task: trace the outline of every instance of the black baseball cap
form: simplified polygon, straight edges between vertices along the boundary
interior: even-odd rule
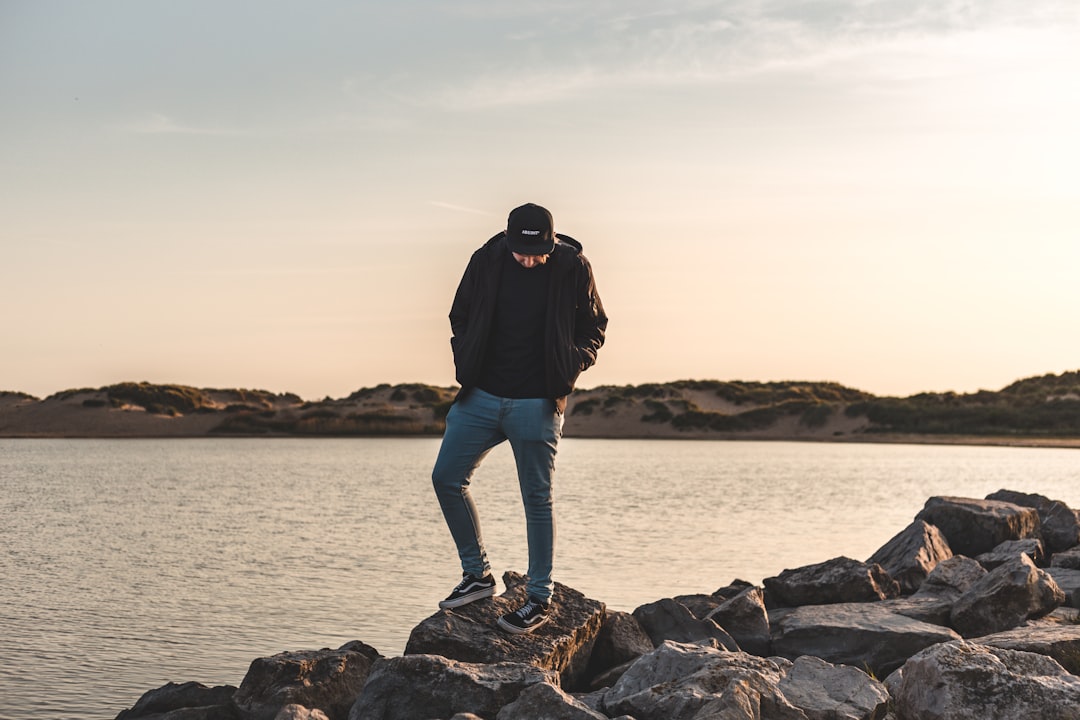
[[[531,202],[513,209],[508,216],[506,235],[506,241],[510,251],[523,255],[546,255],[553,252],[555,241],[552,214],[546,209]]]

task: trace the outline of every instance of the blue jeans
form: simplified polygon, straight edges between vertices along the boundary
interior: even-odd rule
[[[505,440],[509,441],[515,457],[519,484],[526,516],[529,562],[527,587],[529,595],[544,602],[550,601],[553,586],[552,575],[555,529],[553,514],[552,484],[557,443],[561,435],[563,420],[551,399],[508,399],[495,396],[478,389],[474,389],[451,407],[446,419],[446,429],[432,475],[434,488],[450,531],[456,544],[464,572],[481,578],[491,570],[483,542],[477,510],[469,491],[471,477],[489,451]]]

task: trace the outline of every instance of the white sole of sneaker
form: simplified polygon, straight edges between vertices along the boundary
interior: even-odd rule
[[[505,621],[501,616],[496,623],[502,629],[513,634],[520,635],[530,633],[545,624],[549,618],[545,618],[526,628],[518,627]]]
[[[460,597],[453,600],[444,600],[439,602],[440,609],[451,609],[460,607],[484,598],[491,597],[495,594],[495,587],[489,587]]]

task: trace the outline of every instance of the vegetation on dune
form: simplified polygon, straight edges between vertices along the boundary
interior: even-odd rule
[[[603,386],[579,392],[571,406],[572,415],[608,417],[632,413],[645,425],[662,426],[689,433],[733,433],[763,431],[788,418],[809,430],[821,428],[840,414],[868,421],[863,433],[1037,437],[1080,437],[1080,370],[1019,380],[998,391],[922,393],[906,397],[880,397],[831,382],[764,382],[689,380],[628,386]],[[186,386],[128,382],[105,387],[66,390],[45,400],[70,400],[81,395],[84,408],[139,406],[151,413],[178,416],[194,413],[216,413],[221,419],[214,431],[221,434],[265,434],[350,436],[440,434],[458,389],[417,383],[361,388],[345,399],[304,402],[296,395],[244,389],[223,390],[201,389]],[[707,395],[726,401],[722,411],[710,409]],[[26,393],[0,392],[0,396],[38,401]]]
[[[877,398],[849,405],[845,412],[850,416],[866,416],[872,425],[867,432],[890,433],[1050,436],[1080,436],[1080,372],[1068,372],[1061,375],[1047,375],[1020,380],[997,392],[982,390],[971,394],[943,393],[923,393],[904,398]]]

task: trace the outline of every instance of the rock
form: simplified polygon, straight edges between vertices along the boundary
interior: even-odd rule
[[[522,691],[517,700],[501,709],[495,720],[607,720],[607,716],[595,711],[553,685],[540,683],[528,687]]]
[[[1044,564],[1044,555],[1042,541],[1036,538],[1027,538],[1029,539],[1007,541],[999,545],[989,552],[981,554],[975,558],[985,569],[992,570],[1021,554],[1027,555],[1035,565],[1040,566]]]
[[[839,557],[824,562],[795,569],[786,569],[779,576],[767,578],[763,581],[771,607],[795,607],[820,604],[876,601],[898,596],[900,591],[899,586],[880,565],[863,563],[846,557]]]
[[[964,637],[975,637],[1003,631],[1015,627],[1029,618],[1037,618],[1050,612],[1065,601],[1065,595],[1049,574],[1037,568],[1026,555],[1020,555],[990,572],[971,586],[954,604],[950,617],[950,624]]]
[[[986,575],[987,571],[976,561],[970,558],[962,556],[955,556],[938,564],[920,587],[913,597],[922,598],[929,597],[942,599],[953,602],[963,595],[972,585]]]
[[[868,559],[867,563],[878,563],[898,583],[903,594],[909,594],[915,592],[938,563],[953,556],[952,550],[944,536],[937,527],[921,520],[917,520],[891,539]]]
[[[1069,550],[1053,554],[1050,564],[1053,567],[1058,567],[1067,569],[1080,570],[1080,545]]]
[[[448,718],[459,712],[470,712],[485,718],[495,718],[503,707],[515,701],[524,690],[532,685],[546,683],[558,685],[560,676],[553,670],[540,668],[531,664],[506,662],[487,664],[468,663],[433,655],[413,654],[377,661],[372,669],[366,685],[348,714],[349,720],[413,720],[432,718]]]
[[[851,667],[833,665],[815,657],[803,656],[795,660],[785,676],[780,680],[779,689],[790,703],[804,712],[808,720],[870,720],[883,714],[889,700],[889,695],[883,684],[871,678],[861,670]]]
[[[1045,655],[1054,659],[1066,670],[1075,675],[1080,675],[1080,625],[1053,624],[1034,627],[1027,626],[978,638],[970,641],[977,644],[1011,650],[1017,650]]]
[[[876,604],[879,608],[923,622],[941,626],[948,627],[953,601],[944,598],[928,596],[912,596],[887,600]]]
[[[1045,570],[1052,578],[1065,595],[1063,603],[1075,608],[1080,608],[1080,570],[1076,570],[1060,567],[1051,566]]]
[[[652,651],[654,646],[651,640],[636,618],[627,612],[607,610],[587,667],[587,676],[592,679],[591,686],[596,687],[597,677],[617,667],[624,665],[642,655]]]
[[[1039,536],[1039,516],[1036,510],[997,500],[983,500],[953,497],[931,497],[914,519],[924,521],[937,527],[944,534],[953,553],[973,557],[991,550],[1003,542]]]
[[[655,647],[667,640],[683,643],[693,643],[714,640],[719,646],[732,651],[740,650],[738,645],[728,633],[711,619],[698,619],[684,606],[669,597],[661,600],[641,606],[633,611],[633,615],[649,637]]]
[[[883,677],[922,649],[934,644],[960,639],[951,629],[924,622],[892,612],[876,603],[846,603],[838,604],[805,606],[786,612],[778,618],[771,615],[773,653],[791,660],[803,655],[811,655],[832,663],[849,665],[868,671],[876,677]]]
[[[666,642],[653,652],[637,660],[619,682],[605,694],[603,705],[608,715],[623,713],[639,720],[717,719],[722,720],[833,720],[853,718],[864,720],[880,717],[889,698],[883,686],[857,669],[835,666],[815,658],[800,658],[794,664],[780,658],[762,658],[739,652],[735,653],[699,646]]]
[[[1069,549],[1080,544],[1080,518],[1076,512],[1063,503],[1037,494],[1028,494],[1005,490],[1001,490],[987,496],[987,499],[1009,502],[1019,506],[1034,508],[1038,512],[1041,528],[1041,534],[1047,553],[1053,553]]]
[[[931,647],[908,660],[896,678],[890,677],[886,682],[894,701],[898,720],[1018,720],[1023,719],[1054,720],[1077,720],[1080,716],[1080,678],[1069,674],[1053,659],[1038,654],[988,647],[960,641]]]
[[[318,651],[286,652],[253,661],[243,681],[234,696],[234,702],[243,720],[272,720],[285,705],[295,704],[325,713],[330,720],[345,720],[353,703],[363,688],[373,664],[380,656],[377,650],[359,641],[353,641],[336,650],[324,649]]]
[[[274,720],[328,720],[326,714],[317,709],[311,709],[293,703],[282,708],[275,717]]]
[[[747,719],[760,717],[781,720],[800,720],[806,716],[787,701],[779,689],[779,682],[790,665],[786,661],[760,658],[740,652],[734,653],[698,645],[676,643],[668,641],[637,661],[604,696],[604,709],[609,716],[627,714],[638,720],[688,720],[695,718]]]
[[[232,701],[237,688],[232,686],[209,687],[198,682],[169,683],[161,687],[144,693],[132,708],[120,712],[115,720],[128,720],[155,715],[160,715],[183,709],[198,709],[202,710],[213,709],[221,713],[220,717],[235,717]]]
[[[685,606],[698,618],[704,618],[722,604],[738,595],[753,585],[745,581],[736,579],[730,585],[720,588],[711,594],[680,595],[672,598],[677,602]]]
[[[561,686],[570,690],[585,686],[587,679],[587,665],[605,616],[605,606],[560,583],[555,583],[550,621],[529,634],[513,635],[499,629],[495,624],[500,615],[517,610],[527,599],[525,576],[508,571],[502,578],[507,590],[500,596],[452,610],[440,610],[412,630],[404,654],[433,654],[469,663],[528,663],[540,668],[553,670],[561,675]]]
[[[770,626],[764,600],[764,593],[761,588],[750,586],[738,595],[725,602],[708,615],[706,619],[712,620],[727,631],[743,651],[764,657],[771,654]]]

